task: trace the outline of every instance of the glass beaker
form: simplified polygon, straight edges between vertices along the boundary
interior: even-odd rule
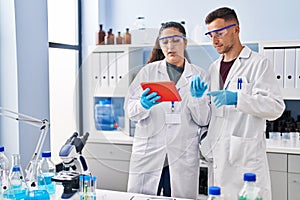
[[[20,155],[18,154],[12,154],[12,163],[10,172],[9,176],[10,178],[14,167],[15,166],[19,166],[21,175],[22,177],[20,178],[24,179],[24,175],[23,170],[21,166],[20,159]]]

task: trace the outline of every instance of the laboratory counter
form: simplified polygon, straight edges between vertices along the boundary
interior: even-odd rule
[[[105,134],[99,134],[90,136],[89,141],[93,142],[94,143],[99,143],[118,144],[122,144],[131,145],[133,141],[133,137],[129,136],[128,134],[124,133],[121,131],[115,131],[111,132],[107,131],[103,133]],[[298,143],[293,143],[289,141],[284,141],[282,140],[278,141],[274,141],[267,139],[266,142],[267,150],[266,148],[267,153],[283,153],[296,154],[300,154],[300,141],[296,142]]]
[[[96,192],[96,199],[99,200],[190,200],[192,199],[176,198],[169,197],[155,196],[139,194],[124,192],[108,190],[97,189]],[[51,196],[51,200],[60,200],[63,189],[64,188],[60,185],[58,185],[56,189],[57,189],[56,194]],[[71,200],[76,200],[80,199],[79,193],[77,192],[70,198],[68,199]]]

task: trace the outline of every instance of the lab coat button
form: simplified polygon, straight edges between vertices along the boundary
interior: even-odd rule
[[[217,167],[216,163],[215,165],[214,163],[213,168],[216,169]]]

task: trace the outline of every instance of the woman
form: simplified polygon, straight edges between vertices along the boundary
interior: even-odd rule
[[[128,94],[125,104],[125,108],[131,120],[137,121],[131,156],[128,186],[129,192],[155,195],[159,184],[160,177],[166,158],[167,158],[169,165],[171,185],[171,194],[175,197],[196,199],[198,193],[199,161],[199,147],[198,143],[199,139],[198,131],[201,126],[207,126],[210,118],[210,108],[208,98],[203,94],[207,87],[204,83],[207,77],[206,72],[199,67],[191,64],[184,58],[184,52],[187,46],[186,33],[183,26],[179,23],[175,22],[168,22],[163,24],[159,31],[159,45],[165,57],[163,60],[150,63],[143,67],[137,75],[129,88]],[[140,85],[141,82],[166,81],[174,80],[182,100],[181,102],[155,102],[160,98],[156,92],[149,93],[148,88],[143,91]]]

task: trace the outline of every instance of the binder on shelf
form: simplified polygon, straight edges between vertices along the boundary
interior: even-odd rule
[[[290,49],[285,49],[284,66],[284,80],[283,78],[284,84],[284,88],[295,88],[295,73],[296,65],[295,67],[296,61],[296,49],[292,48]]]
[[[104,52],[102,53],[100,53],[100,57],[101,73],[101,86],[104,87],[108,87],[109,85],[108,70],[109,66],[108,57],[108,53]]]
[[[272,49],[264,49],[263,54],[264,52],[264,54],[271,62],[274,67],[274,50]]]
[[[101,85],[101,71],[100,58],[100,54],[98,53],[94,53],[94,55],[92,57],[92,71],[93,85]]]
[[[296,58],[296,62],[295,66],[296,64],[295,77],[295,88],[300,89],[300,48],[297,48],[296,51],[296,56],[295,60]]]
[[[274,49],[274,69],[276,78],[280,88],[283,88],[284,85],[283,85],[284,63],[284,49]]]
[[[112,52],[108,53],[108,61],[109,59],[108,68],[108,75],[109,83],[109,87],[114,87],[116,86],[117,78],[116,79],[117,75],[117,67],[116,54],[115,52]]]
[[[128,58],[128,56],[124,55],[125,53],[123,52],[121,53],[116,53],[117,73],[117,84],[121,84],[119,83],[126,77],[124,76],[128,76],[128,70],[129,70],[127,66],[126,68],[126,63],[129,63]]]
[[[157,102],[177,101],[181,101],[181,98],[176,87],[174,82],[172,81],[164,81],[160,82],[142,82],[141,85],[144,91],[146,88],[150,88],[150,93],[153,92],[157,92],[160,97],[161,95],[161,97]]]

